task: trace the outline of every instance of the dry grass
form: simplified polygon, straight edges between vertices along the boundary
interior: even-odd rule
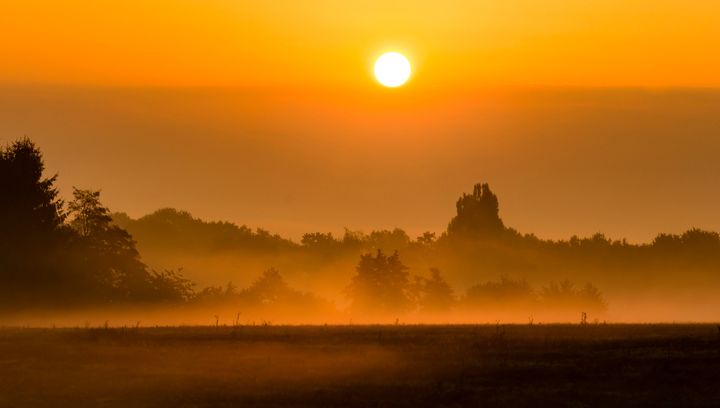
[[[637,406],[720,405],[717,381],[720,376],[720,339],[716,325],[532,325],[499,326],[300,326],[36,329],[0,329],[0,407],[155,406],[205,407],[210,406],[471,406],[478,405]]]

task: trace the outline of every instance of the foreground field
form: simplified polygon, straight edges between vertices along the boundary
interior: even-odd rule
[[[164,328],[0,329],[0,407],[85,407],[107,407],[309,406],[375,407],[386,406],[610,406],[720,406],[720,336],[716,325],[561,325],[507,326],[482,325],[478,326],[263,326]]]

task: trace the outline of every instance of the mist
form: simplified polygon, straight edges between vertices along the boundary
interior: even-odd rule
[[[81,325],[76,317],[84,315],[86,326],[112,320],[139,327],[141,320],[156,325],[200,325],[212,316],[215,326],[226,325],[321,324],[525,322],[529,323],[579,322],[711,321],[717,302],[713,294],[720,284],[715,272],[720,264],[720,233],[694,228],[680,234],[660,233],[651,242],[640,244],[611,239],[602,234],[558,240],[541,239],[508,226],[501,216],[500,199],[487,183],[479,183],[455,200],[455,214],[442,232],[427,231],[413,238],[403,228],[367,231],[345,229],[342,235],[318,231],[306,232],[298,242],[264,229],[196,218],[191,213],[166,207],[136,220],[125,213],[112,213],[101,201],[101,191],[73,188],[72,198],[64,200],[55,186],[59,176],[47,176],[41,149],[27,137],[6,146],[1,153],[5,196],[2,203],[2,306],[5,324]]]
[[[360,230],[403,228],[413,237],[428,231],[442,232],[453,213],[454,199],[478,181],[488,181],[503,200],[503,219],[516,230],[555,240],[601,232],[614,239],[626,239],[633,243],[650,242],[658,232],[680,233],[692,227],[720,230],[718,164],[714,153],[720,150],[715,132],[720,126],[720,98],[714,90],[568,89],[402,90],[389,94],[380,90],[340,88],[334,91],[299,88],[108,88],[4,85],[0,90],[0,134],[5,143],[27,135],[43,147],[49,169],[60,174],[58,187],[66,198],[75,186],[102,190],[108,208],[138,218],[165,207],[184,209],[207,221],[220,220],[264,228],[297,241],[308,231],[343,233],[345,227]]]

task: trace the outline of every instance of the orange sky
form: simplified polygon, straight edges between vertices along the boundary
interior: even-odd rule
[[[353,1],[313,0],[246,1],[234,0],[4,0],[0,6],[0,54],[0,82],[37,82],[130,85],[205,85],[258,86],[273,85],[362,87],[371,84],[370,67],[375,56],[389,48],[406,52],[417,69],[413,86],[445,89],[504,85],[709,87],[720,86],[720,2],[714,0],[579,0],[557,1],[521,0],[491,1],[463,0],[449,1],[375,0]]]
[[[402,227],[414,236],[425,231],[443,231],[455,210],[455,199],[477,182],[488,181],[500,197],[501,215],[509,226],[544,237],[559,238],[603,232],[613,237],[647,242],[659,232],[681,232],[692,227],[720,230],[720,161],[716,158],[720,148],[720,91],[563,90],[489,91],[457,98],[457,94],[371,92],[338,96],[333,92],[308,96],[268,90],[67,88],[67,87],[0,87],[0,143],[27,134],[42,146],[50,170],[59,172],[59,185],[67,198],[73,186],[102,189],[105,203],[136,218],[162,207],[183,208],[204,219],[226,220],[264,227],[297,239],[303,232]]]

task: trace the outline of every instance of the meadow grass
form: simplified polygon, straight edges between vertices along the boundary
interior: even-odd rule
[[[181,407],[244,406],[488,406],[720,406],[720,331],[715,325],[699,324],[485,325],[210,326],[206,327],[143,327],[19,328],[0,328],[0,407],[88,406],[125,407],[177,406]]]

